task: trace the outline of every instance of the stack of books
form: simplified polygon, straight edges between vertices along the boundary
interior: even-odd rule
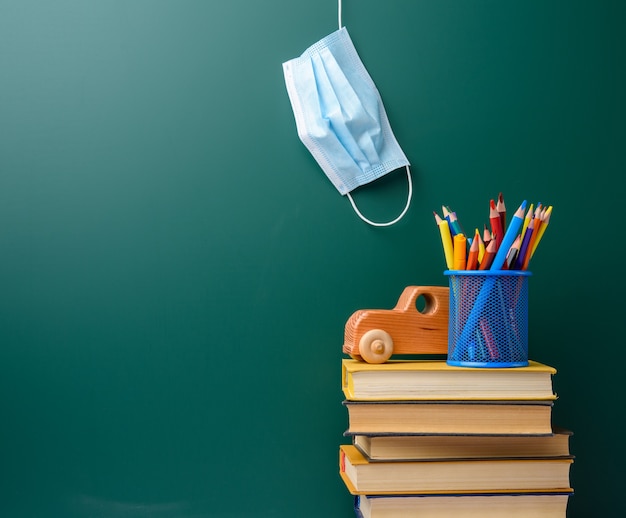
[[[447,517],[517,517],[550,518],[565,517],[568,500],[573,491],[570,485],[570,470],[573,460],[570,450],[571,431],[552,425],[552,411],[556,396],[553,389],[554,367],[530,360],[528,367],[506,368],[471,368],[450,366],[445,361],[417,360],[395,360],[380,364],[371,364],[351,359],[342,359],[342,384],[349,425],[344,435],[352,438],[352,444],[340,445],[340,475],[349,491],[355,496],[356,515],[365,518],[390,518],[410,516]]]

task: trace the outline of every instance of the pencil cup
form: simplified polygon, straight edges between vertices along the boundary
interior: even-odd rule
[[[507,271],[448,270],[443,273],[449,277],[450,296],[447,364],[456,366],[489,368],[520,367],[528,366],[528,282],[531,272],[516,270]]]

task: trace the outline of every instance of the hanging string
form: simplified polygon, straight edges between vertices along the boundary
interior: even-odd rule
[[[341,29],[342,27],[342,0],[338,0],[338,28]]]

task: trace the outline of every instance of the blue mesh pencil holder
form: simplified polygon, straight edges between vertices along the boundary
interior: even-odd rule
[[[520,367],[528,366],[528,281],[531,273],[526,271],[508,270],[448,270],[443,273],[449,277],[450,296],[447,364],[456,366],[489,368]]]

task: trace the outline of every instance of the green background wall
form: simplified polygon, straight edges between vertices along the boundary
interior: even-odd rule
[[[626,193],[625,2],[618,0],[345,0],[343,21],[382,95],[395,133],[412,164],[415,192],[411,210],[399,224],[385,230],[364,225],[327,179],[297,137],[280,65],[337,27],[336,1],[64,0],[0,0],[0,514],[7,517],[182,518],[217,517],[352,517],[352,501],[338,476],[337,453],[347,421],[339,384],[344,322],[356,308],[392,308],[406,284],[445,285],[443,253],[431,212],[449,204],[469,228],[486,223],[488,200],[502,191],[511,211],[524,199],[554,205],[552,221],[531,266],[530,357],[557,366],[554,421],[574,431],[571,516],[619,516],[626,508],[622,495],[623,439],[615,418],[623,404],[625,278],[618,268],[623,255],[621,204]],[[405,202],[406,177],[399,171],[354,195],[366,215],[379,220],[394,218]]]

